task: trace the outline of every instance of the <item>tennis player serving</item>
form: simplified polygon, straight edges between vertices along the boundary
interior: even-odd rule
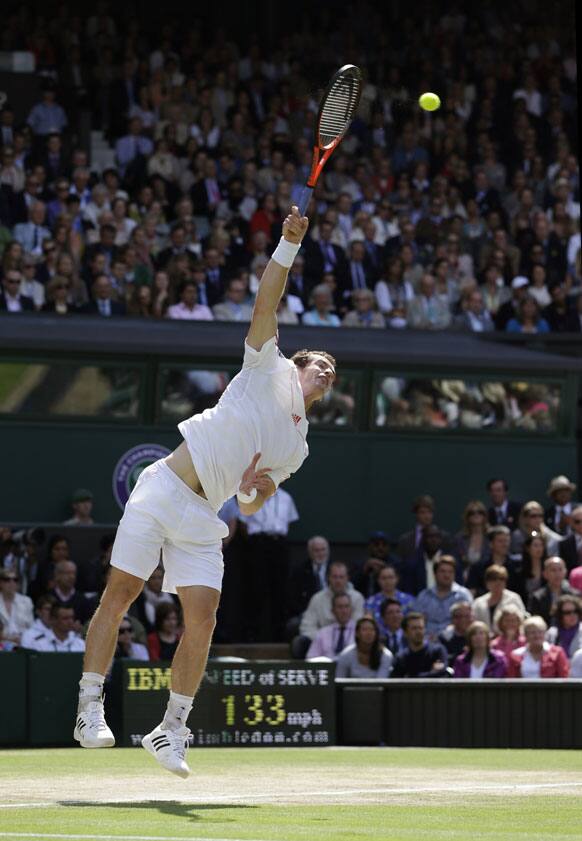
[[[236,493],[243,514],[256,513],[281,483],[299,468],[308,454],[306,412],[331,388],[335,378],[335,359],[325,352],[301,350],[288,360],[278,351],[276,311],[287,281],[287,274],[308,227],[308,219],[294,206],[283,224],[283,235],[261,279],[246,343],[242,370],[230,383],[217,405],[178,424],[184,440],[172,454],[148,467],[141,474],[127,504],[118,529],[112,553],[110,578],[88,631],[74,737],[85,748],[113,747],[115,739],[104,718],[103,685],[115,649],[120,621],[159,562],[161,548],[165,567],[164,590],[178,595],[183,610],[184,630],[172,664],[172,688],[164,719],[141,743],[163,767],[184,778],[190,773],[185,758],[190,732],[185,725],[205,669],[219,599],[223,572],[221,542],[229,530],[216,514],[224,502]]]

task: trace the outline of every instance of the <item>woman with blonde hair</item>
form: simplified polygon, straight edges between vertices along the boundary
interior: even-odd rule
[[[525,637],[522,633],[522,626],[524,619],[524,613],[516,604],[508,603],[507,605],[498,610],[494,616],[494,624],[498,631],[498,635],[491,641],[491,647],[502,652],[508,658],[511,652],[525,645],[526,641]]]
[[[454,661],[454,677],[475,679],[490,678],[505,678],[507,673],[507,663],[503,653],[490,647],[489,629],[485,622],[473,621],[466,632],[467,646],[467,651],[459,655]]]
[[[64,279],[68,282],[68,300],[74,307],[78,307],[88,302],[89,298],[87,288],[85,284],[79,276],[78,270],[74,259],[68,252],[62,251],[58,257],[56,265],[56,276],[60,277],[61,281]]]
[[[529,679],[552,678],[567,678],[569,674],[569,663],[566,654],[561,646],[552,644],[544,639],[547,631],[547,624],[541,616],[532,616],[524,622],[523,629],[526,640],[526,644],[510,653],[508,660],[508,677]]]
[[[558,555],[558,545],[561,540],[561,536],[548,527],[544,521],[544,510],[540,503],[534,500],[530,500],[524,504],[521,510],[518,523],[519,527],[513,532],[510,550],[512,554],[521,554],[526,537],[530,536],[534,531],[541,533],[545,540],[548,556]]]
[[[478,500],[471,500],[466,504],[462,517],[462,528],[455,536],[456,554],[460,559],[465,569],[478,562],[485,563],[490,556],[489,542],[486,537],[488,526],[488,512],[484,504]]]

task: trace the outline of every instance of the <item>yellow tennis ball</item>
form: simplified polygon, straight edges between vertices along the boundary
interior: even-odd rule
[[[439,96],[437,94],[430,92],[426,92],[420,96],[419,101],[420,106],[423,110],[430,111],[435,111],[440,107],[441,103]]]

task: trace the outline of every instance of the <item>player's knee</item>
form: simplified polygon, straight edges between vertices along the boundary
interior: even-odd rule
[[[110,578],[107,586],[103,594],[101,602],[102,607],[113,614],[119,615],[120,619],[140,593],[142,584],[135,581]]]
[[[185,612],[183,621],[185,633],[195,633],[198,635],[205,633],[208,635],[212,634],[216,625],[216,610],[210,607],[206,609],[194,612]]]

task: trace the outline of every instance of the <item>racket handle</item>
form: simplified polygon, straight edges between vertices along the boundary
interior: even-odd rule
[[[304,216],[314,189],[306,186],[303,190],[300,198],[298,206],[301,216]]]

